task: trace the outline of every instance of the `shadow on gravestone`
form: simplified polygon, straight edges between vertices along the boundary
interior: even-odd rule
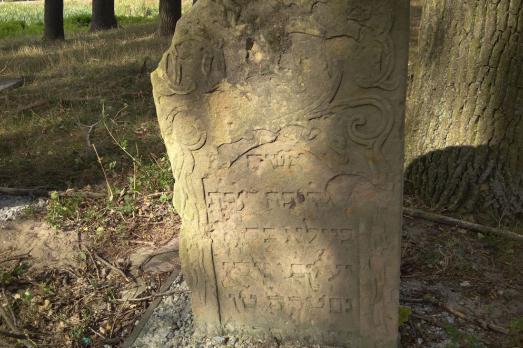
[[[191,289],[196,335],[250,335],[256,337],[274,337],[282,341],[361,347],[393,347],[397,345],[403,154],[403,121],[408,44],[408,0],[362,0],[340,1],[284,0],[253,1],[201,0],[179,23],[172,43],[152,77],[155,101],[161,129],[176,180],[174,204],[183,221],[180,251],[183,272]]]

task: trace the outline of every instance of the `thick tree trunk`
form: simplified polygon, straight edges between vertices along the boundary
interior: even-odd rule
[[[477,0],[473,1],[425,0],[420,30],[418,54],[414,63],[413,74],[409,92],[406,128],[406,156],[407,162],[406,187],[433,208],[476,214],[477,218],[504,223],[513,223],[523,216],[523,2],[519,0]]]
[[[63,14],[63,0],[45,0],[44,7],[44,39],[49,40],[64,40]]]
[[[114,0],[92,0],[92,15],[91,22],[90,31],[95,31],[111,29],[117,27],[117,22],[114,9]]]
[[[159,5],[159,31],[160,35],[165,36],[171,36],[175,33],[176,24],[178,20],[181,16],[182,4],[182,0],[160,0]]]

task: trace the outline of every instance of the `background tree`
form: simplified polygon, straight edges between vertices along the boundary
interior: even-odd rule
[[[114,0],[92,0],[92,15],[91,22],[90,31],[95,31],[111,29],[117,27],[117,22],[114,9]]]
[[[160,17],[159,26],[159,31],[160,35],[165,36],[171,36],[174,34],[177,22],[181,16],[182,8],[182,0],[160,0],[159,5],[159,19]]]
[[[44,39],[49,40],[64,40],[63,14],[63,0],[45,0],[44,7]]]
[[[413,64],[413,75],[409,92],[406,126],[406,156],[408,167],[406,173],[406,187],[433,208],[474,214],[477,218],[512,223],[523,217],[523,44],[523,2],[512,0],[441,1],[437,0],[425,0],[419,38],[419,53]]]

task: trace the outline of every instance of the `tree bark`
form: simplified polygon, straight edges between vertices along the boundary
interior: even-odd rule
[[[159,5],[159,20],[160,18],[159,27],[159,31],[160,35],[165,36],[171,36],[174,34],[177,22],[181,16],[182,4],[182,0],[160,0]]]
[[[91,22],[90,31],[96,31],[103,30],[112,29],[117,27],[117,22],[114,9],[114,0],[92,0],[92,15]]]
[[[512,224],[523,217],[523,4],[521,0],[476,1],[426,0],[423,8],[417,57],[413,63],[413,73],[409,91],[406,125],[406,189],[420,198],[432,208],[473,214],[480,220],[492,222]]]
[[[44,7],[44,40],[64,40],[63,14],[63,0],[45,0]]]

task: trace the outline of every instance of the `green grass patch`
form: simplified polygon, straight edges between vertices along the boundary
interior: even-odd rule
[[[0,3],[0,39],[12,38],[30,36],[41,36],[43,33],[44,9],[43,1],[33,1],[29,2],[16,2]],[[115,3],[115,12],[120,25],[125,25],[151,22],[156,20],[158,11],[158,1],[150,0],[117,0]],[[88,31],[91,15],[91,1],[83,0],[65,0],[64,7],[64,30],[66,34],[84,31]]]
[[[26,22],[22,20],[12,20],[8,21],[0,22],[0,39],[13,38],[18,37],[43,35],[44,25],[42,21],[34,22]],[[64,30],[66,34],[68,33],[83,32],[88,31],[90,25],[91,15],[87,14],[79,14],[64,19]],[[158,17],[121,16],[117,16],[118,25],[127,25],[144,23],[155,22]]]

